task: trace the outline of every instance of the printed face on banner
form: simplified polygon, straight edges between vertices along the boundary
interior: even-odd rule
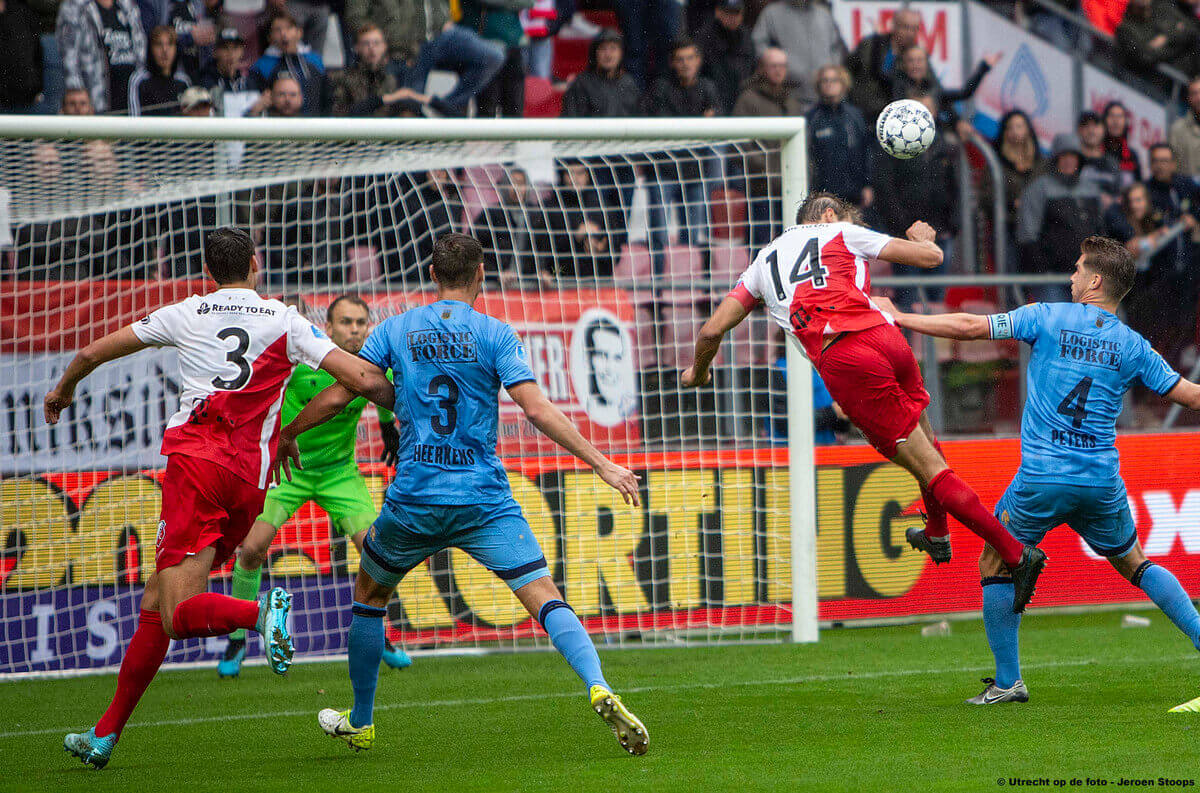
[[[958,87],[963,80],[962,59],[961,7],[957,4],[938,2],[914,2],[906,5],[920,15],[920,25],[916,42],[928,52],[934,71],[942,82],[952,87]],[[834,15],[849,49],[853,49],[866,37],[891,30],[895,13],[906,4],[899,2],[868,0],[852,0],[834,4]]]
[[[637,395],[631,335],[625,324],[609,311],[596,309],[583,314],[572,331],[570,356],[572,383],[577,397],[582,403],[588,416],[594,423],[607,427],[615,426],[625,421],[637,410]]]

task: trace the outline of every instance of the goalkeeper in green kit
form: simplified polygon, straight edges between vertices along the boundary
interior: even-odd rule
[[[258,597],[264,561],[278,529],[303,505],[312,500],[328,514],[334,530],[350,538],[361,552],[363,539],[378,514],[355,460],[358,423],[367,401],[360,396],[349,403],[336,417],[298,436],[302,470],[293,470],[291,478],[268,491],[262,511],[241,546],[233,573],[232,597],[253,601]],[[346,352],[357,355],[370,331],[369,306],[358,296],[344,295],[334,300],[327,310],[325,331],[331,340]],[[283,425],[287,424],[318,394],[336,381],[332,375],[298,364],[286,388],[281,409]],[[220,677],[237,677],[246,654],[245,630],[231,634],[229,644],[217,670]],[[400,441],[392,413],[377,407],[385,451],[383,459],[390,466],[395,463]],[[392,668],[403,668],[412,664],[408,654],[386,641],[382,661]]]

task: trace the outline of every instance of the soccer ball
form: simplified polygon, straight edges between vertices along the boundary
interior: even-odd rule
[[[934,118],[926,106],[914,100],[904,99],[889,103],[879,115],[876,125],[876,132],[879,143],[888,154],[899,159],[910,159],[924,152],[932,143],[935,137],[936,131]]]

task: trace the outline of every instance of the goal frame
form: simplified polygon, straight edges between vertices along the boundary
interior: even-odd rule
[[[807,193],[808,172],[806,123],[804,117],[720,118],[537,119],[346,119],[342,118],[256,119],[92,116],[11,116],[0,116],[0,138],[165,140],[188,141],[403,141],[407,142],[540,140],[544,141],[619,140],[697,141],[764,140],[781,143],[783,219],[791,218]],[[818,641],[816,554],[816,500],[811,368],[795,337],[789,334],[786,354],[789,469],[789,514],[792,596],[791,639],[795,642]]]

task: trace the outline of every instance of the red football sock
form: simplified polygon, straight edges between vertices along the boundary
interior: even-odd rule
[[[142,610],[139,616],[138,626],[127,648],[121,664],[117,680],[117,689],[109,707],[95,726],[95,735],[102,737],[114,733],[119,735],[164,660],[170,641],[163,629],[160,613]]]
[[[238,599],[215,593],[200,593],[182,602],[176,608],[172,616],[172,624],[177,638],[222,636],[238,628],[255,629],[258,619],[259,607],[257,602]]]
[[[944,509],[995,549],[1007,565],[1014,566],[1019,562],[1024,548],[983,505],[976,493],[956,474],[949,468],[934,477],[929,487],[929,493]]]
[[[938,501],[931,494],[927,488],[921,488],[923,503],[927,518],[926,525],[924,530],[926,535],[931,538],[947,538],[949,534],[946,511]],[[938,440],[934,437],[933,444],[941,456],[945,459],[945,455]]]

